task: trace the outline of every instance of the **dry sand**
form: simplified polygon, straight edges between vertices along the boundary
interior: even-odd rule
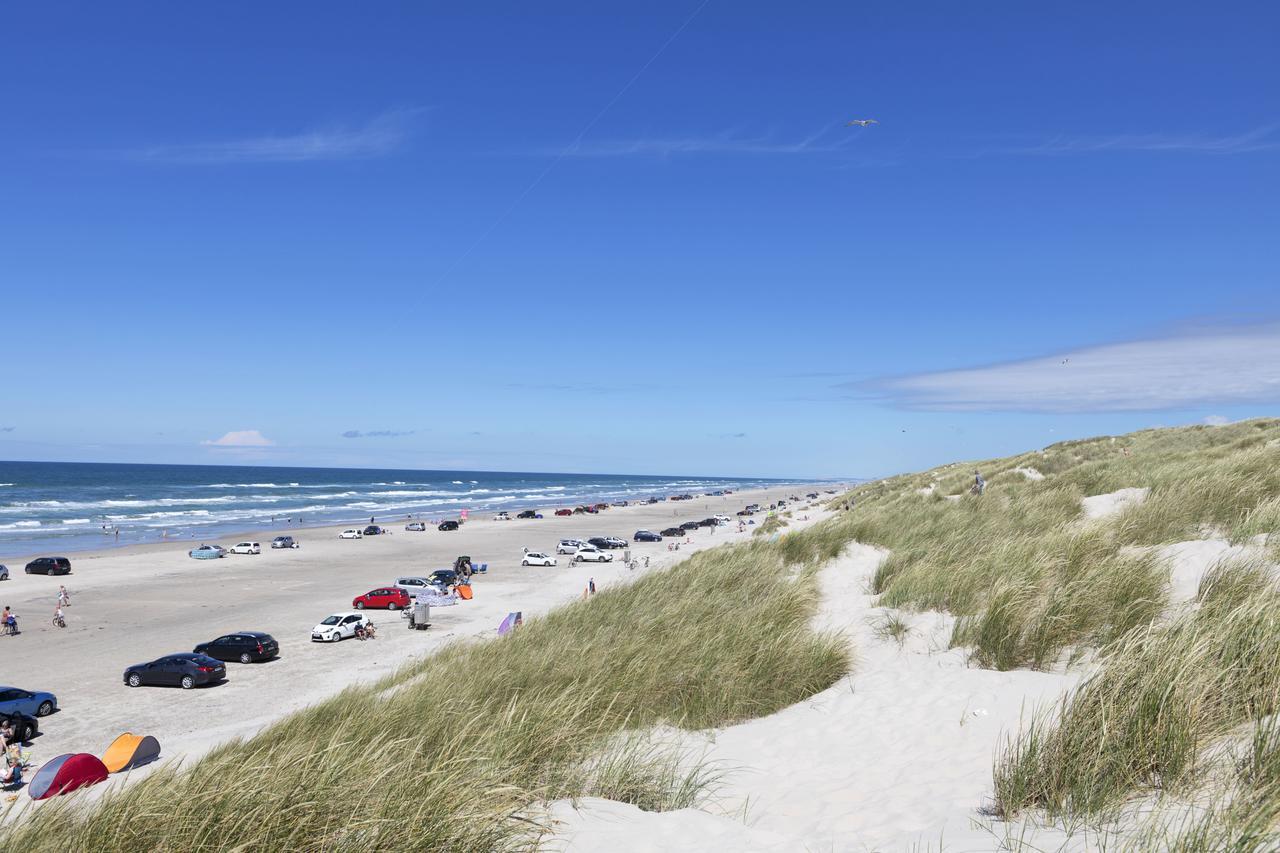
[[[62,710],[40,721],[42,733],[31,745],[35,764],[64,752],[100,753],[123,730],[158,737],[166,760],[194,756],[232,737],[249,735],[287,713],[326,698],[350,684],[379,678],[408,660],[458,638],[495,636],[497,626],[510,610],[534,616],[580,596],[591,577],[601,589],[632,578],[617,550],[614,564],[570,564],[564,556],[556,568],[520,567],[522,548],[553,552],[559,538],[613,535],[629,539],[638,528],[657,530],[717,513],[732,514],[750,502],[766,503],[807,490],[791,486],[676,502],[608,509],[597,515],[555,517],[547,507],[545,519],[498,522],[475,516],[457,532],[406,532],[403,523],[380,518],[394,533],[360,540],[338,540],[337,533],[348,525],[291,531],[302,545],[298,550],[269,550],[270,534],[257,532],[263,553],[202,561],[187,557],[191,542],[142,546],[72,555],[73,574],[65,578],[23,575],[21,569],[0,586],[0,606],[11,605],[20,618],[21,636],[0,638],[0,683],[56,693]],[[410,632],[397,612],[370,611],[380,635],[370,643],[350,640],[330,645],[309,642],[311,628],[331,612],[351,609],[352,598],[404,575],[449,567],[460,553],[489,564],[489,572],[475,579],[475,600],[432,611],[432,628]],[[122,682],[124,668],[239,630],[264,630],[280,640],[281,658],[263,664],[229,664],[226,683],[188,691],[162,687],[128,688]],[[649,557],[651,570],[671,563],[697,549],[747,538],[735,525],[691,533],[692,545],[668,552],[668,542],[632,544],[633,556]],[[50,624],[59,584],[66,584],[72,599],[65,630]],[[225,547],[242,540],[229,536],[216,540]]]

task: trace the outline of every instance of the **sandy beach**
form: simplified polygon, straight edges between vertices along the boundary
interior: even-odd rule
[[[60,711],[40,721],[42,733],[31,746],[36,764],[64,752],[100,752],[122,731],[153,735],[161,741],[165,762],[195,756],[228,739],[250,735],[276,719],[356,683],[376,679],[410,659],[458,639],[492,637],[507,612],[520,609],[528,619],[580,596],[592,577],[600,589],[632,578],[618,550],[612,564],[572,564],[563,556],[555,568],[520,567],[522,549],[553,551],[559,538],[613,535],[629,539],[637,529],[660,529],[715,513],[732,514],[750,502],[766,503],[810,489],[786,486],[686,501],[613,508],[595,515],[556,517],[548,506],[543,520],[493,521],[490,516],[474,517],[457,532],[407,532],[401,522],[380,519],[393,533],[359,540],[337,539],[345,525],[292,531],[302,546],[295,550],[269,550],[270,535],[258,531],[263,553],[198,562],[188,557],[190,541],[138,546],[72,555],[73,573],[66,577],[25,576],[18,560],[10,560],[11,580],[0,583],[0,604],[11,606],[20,618],[21,635],[0,638],[4,666],[0,682],[57,694]],[[408,631],[398,613],[370,611],[380,635],[371,642],[311,643],[310,629],[331,612],[350,609],[352,598],[405,574],[422,574],[449,566],[460,553],[490,566],[474,583],[475,599],[457,606],[433,609],[429,631]],[[124,667],[193,648],[196,644],[236,630],[265,630],[280,641],[281,656],[273,662],[249,665],[229,664],[226,683],[192,691],[155,687],[130,689],[121,682]],[[678,552],[667,550],[670,542],[633,544],[631,553],[655,571],[696,550],[750,537],[733,526],[696,530]],[[51,618],[60,583],[72,594],[65,630],[53,627]],[[228,547],[236,537],[215,540]]]

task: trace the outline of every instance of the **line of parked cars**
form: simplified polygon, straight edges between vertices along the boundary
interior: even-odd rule
[[[279,656],[279,643],[269,634],[257,631],[237,631],[195,646],[193,652],[172,654],[128,667],[122,678],[128,687],[155,686],[176,686],[189,689],[226,680],[226,662],[236,662],[247,664],[271,660]]]

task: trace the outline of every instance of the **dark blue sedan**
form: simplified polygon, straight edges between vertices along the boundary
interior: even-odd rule
[[[166,656],[151,662],[129,667],[124,673],[124,683],[132,688],[145,685],[164,686],[177,686],[188,689],[225,680],[226,672],[224,663],[206,655],[194,653],[180,653]]]

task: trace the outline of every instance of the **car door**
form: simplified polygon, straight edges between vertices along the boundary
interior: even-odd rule
[[[0,713],[9,714],[17,713],[20,710],[19,705],[19,695],[21,691],[11,688],[9,689],[0,690]]]
[[[357,615],[349,615],[342,620],[341,626],[342,636],[347,637],[353,637],[355,633],[355,626],[362,618]]]

